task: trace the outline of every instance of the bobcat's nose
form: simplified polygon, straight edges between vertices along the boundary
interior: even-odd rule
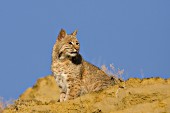
[[[79,52],[79,48],[78,47],[74,47],[74,52]]]
[[[79,52],[79,48],[75,48],[77,52]]]

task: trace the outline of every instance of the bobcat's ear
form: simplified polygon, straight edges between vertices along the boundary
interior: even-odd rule
[[[67,34],[65,30],[63,29],[61,29],[59,35],[58,36],[58,40],[62,40]]]
[[[70,35],[76,36],[77,34],[77,30],[76,30]]]

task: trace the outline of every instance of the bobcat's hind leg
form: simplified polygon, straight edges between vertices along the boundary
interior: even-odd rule
[[[79,97],[81,93],[81,89],[80,84],[71,84],[73,85],[68,85],[67,90],[64,101],[74,99],[78,97],[78,95]]]

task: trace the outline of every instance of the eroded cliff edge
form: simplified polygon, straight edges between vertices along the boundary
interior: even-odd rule
[[[145,79],[131,78],[128,80],[117,85],[108,88],[102,91],[84,95],[76,99],[60,103],[57,100],[59,96],[59,91],[57,86],[53,77],[49,75],[43,78],[38,79],[36,83],[32,88],[28,88],[11,107],[5,109],[3,113],[150,113],[170,113],[170,79],[156,78],[149,78]]]

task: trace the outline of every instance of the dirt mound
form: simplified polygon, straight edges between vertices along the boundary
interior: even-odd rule
[[[114,86],[108,88],[102,91],[84,95],[76,99],[60,103],[57,100],[59,96],[59,91],[54,79],[52,76],[46,76],[46,77],[38,79],[37,83],[31,88],[28,88],[11,107],[5,109],[3,113],[170,113],[170,79],[155,78],[143,79],[132,78],[126,81]],[[125,86],[120,88],[120,85]]]

